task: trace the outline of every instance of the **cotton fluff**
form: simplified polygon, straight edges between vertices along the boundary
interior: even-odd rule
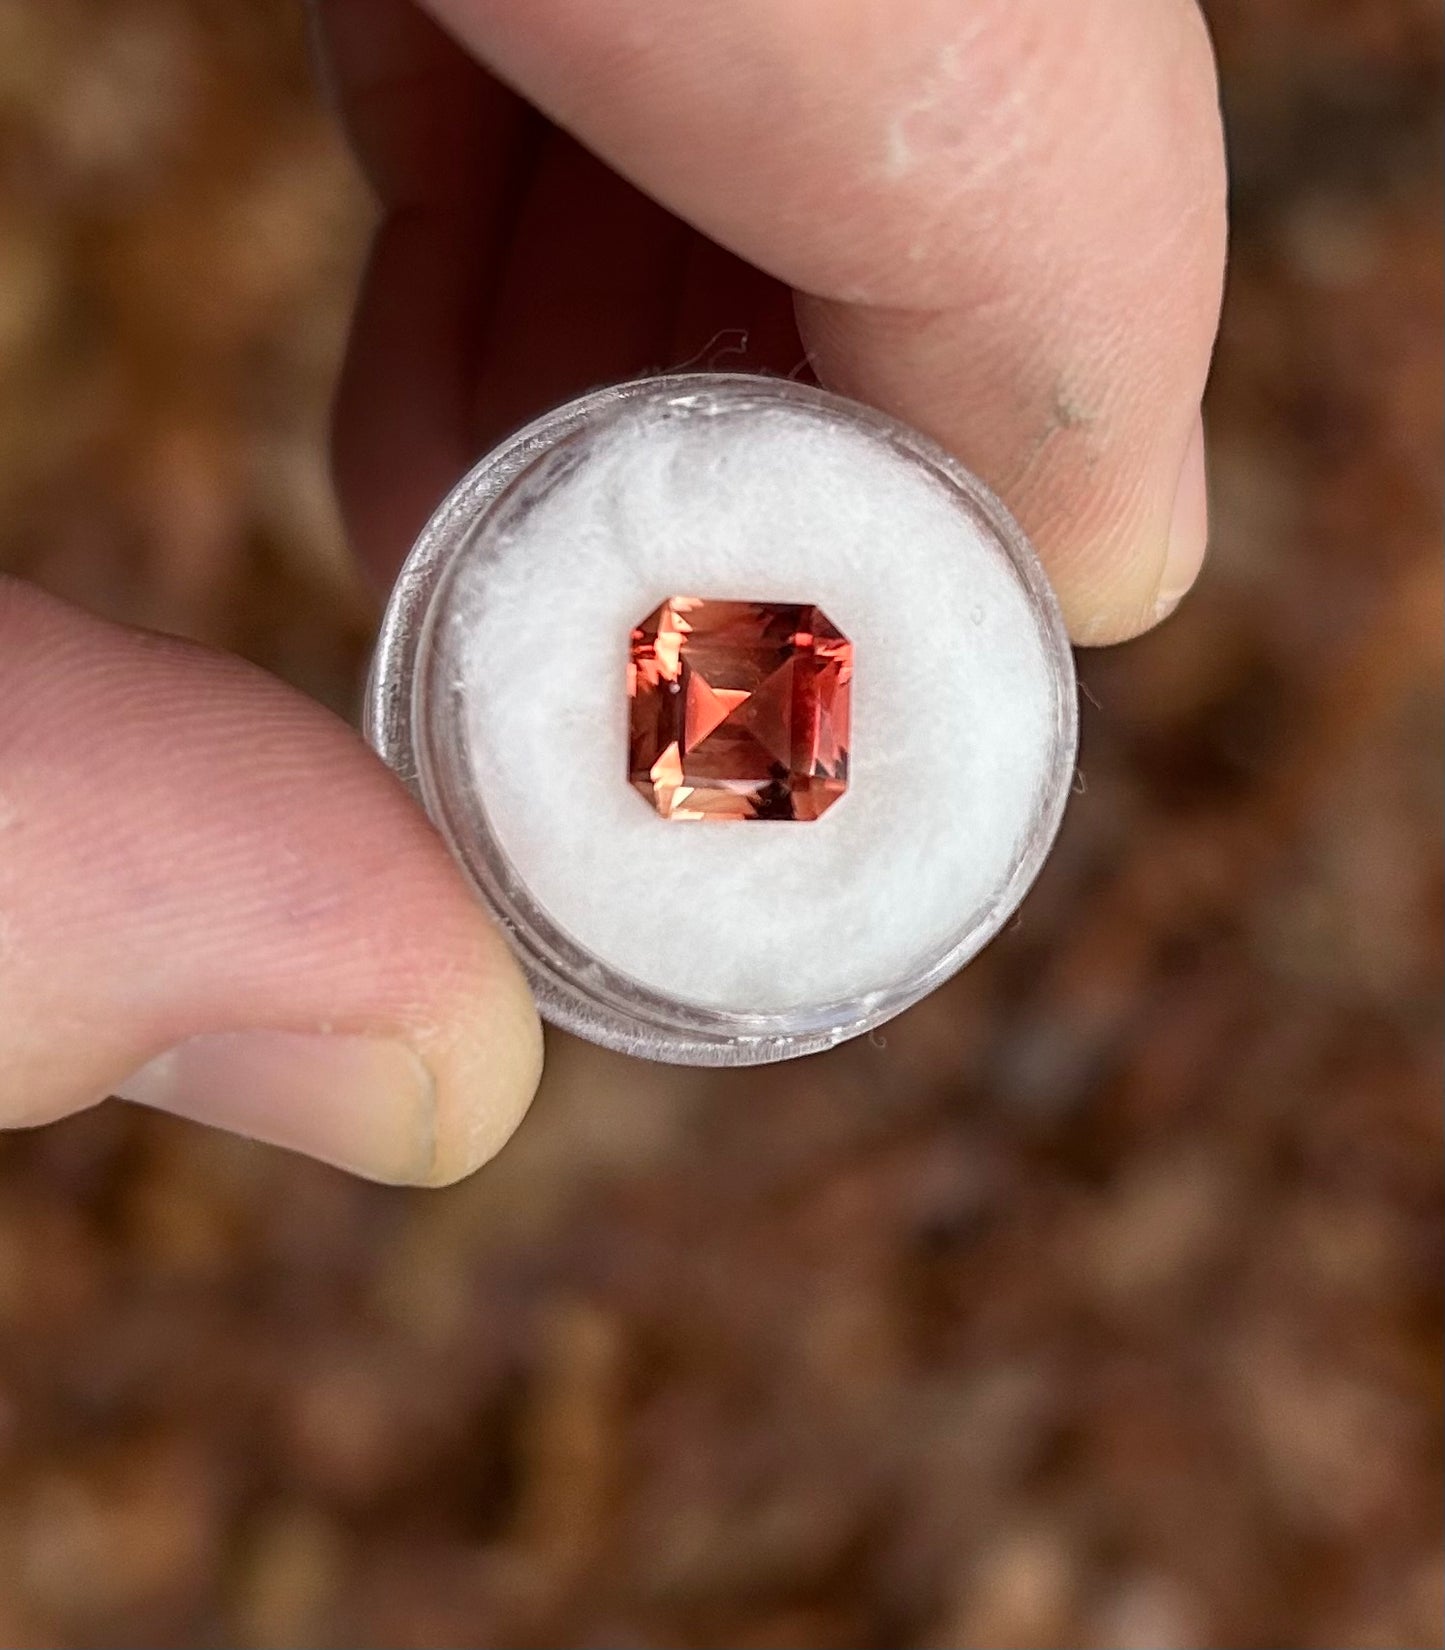
[[[687,415],[644,405],[627,409],[550,459],[505,502],[466,552],[450,614],[463,748],[496,840],[536,902],[573,941],[631,980],[698,1007],[764,1014],[862,998],[928,966],[1000,897],[1047,797],[1059,715],[1043,620],[1005,554],[933,472],[886,442],[806,408],[775,405]],[[630,628],[670,595],[817,603],[854,643],[851,761],[847,793],[818,821],[665,821],[628,782],[626,668]]]

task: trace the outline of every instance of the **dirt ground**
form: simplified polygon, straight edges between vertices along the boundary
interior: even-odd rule
[[[1086,692],[1081,779],[1058,850],[1016,924],[964,975],[874,1039],[786,1067],[729,1075],[643,1067],[558,1037],[535,1111],[495,1165],[445,1194],[384,1191],[279,1153],[112,1104],[50,1130],[0,1139],[0,1646],[962,1647],[1408,1647],[1440,1645],[1440,15],[1429,0],[1215,0],[1235,177],[1233,278],[1210,399],[1216,548],[1198,594],[1155,636],[1079,660]],[[376,608],[347,565],[322,461],[325,411],[370,208],[311,88],[298,10],[284,0],[0,0],[0,564],[100,611],[233,647],[351,712]]]

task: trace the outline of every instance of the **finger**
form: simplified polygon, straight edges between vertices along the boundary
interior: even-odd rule
[[[358,162],[384,211],[440,207],[484,226],[492,213],[485,181],[507,171],[498,162],[510,158],[507,136],[526,121],[524,105],[410,0],[309,0],[315,57],[325,93],[341,121]]]
[[[474,387],[475,413],[468,430],[477,451],[485,448],[541,410],[598,385],[665,367],[690,232],[673,216],[562,133],[552,129],[546,134],[503,259]]]
[[[477,455],[472,429],[476,381],[506,244],[525,189],[541,121],[407,0],[318,0],[313,11],[321,76],[382,210],[359,291],[350,343],[338,386],[332,432],[333,471],[350,542],[370,575],[386,587],[430,512]]]
[[[385,218],[376,231],[352,320],[351,335],[336,391],[331,438],[333,479],[349,544],[369,576],[385,591],[431,512],[477,457],[471,437],[476,375],[483,340],[489,270],[475,236],[443,213],[401,212]]]
[[[697,234],[555,127],[549,132],[504,261],[477,382],[476,445],[484,449],[537,413],[599,385],[720,357],[731,369],[790,373],[803,359],[789,288]]]
[[[240,661],[84,617],[25,587],[0,579],[0,1125],[39,1123],[115,1093],[300,1150],[384,1181],[445,1183],[490,1157],[517,1125],[534,1088],[540,1055],[537,1022],[524,984],[501,939],[468,893],[443,846],[393,777],[350,731],[320,708]]]
[[[897,413],[936,436],[1005,494],[1043,551],[1076,637],[1094,642],[1121,639],[1160,617],[1202,556],[1202,462],[1195,428],[1218,315],[1223,261],[1223,162],[1212,55],[1194,0],[1082,0],[1065,8],[1052,0],[858,0],[822,7],[809,0],[682,0],[663,8],[648,0],[427,1],[432,12],[482,60],[641,187],[732,250],[801,290],[803,332],[823,380]]]
[[[549,406],[595,385],[694,361],[787,373],[804,358],[788,288],[698,235],[555,128],[525,126],[518,103],[408,0],[325,0],[316,10],[319,66],[363,167],[387,211],[375,239],[357,309],[333,425],[336,480],[352,544],[377,581],[386,583],[435,504],[484,448]]]

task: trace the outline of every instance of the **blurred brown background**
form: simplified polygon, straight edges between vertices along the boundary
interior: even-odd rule
[[[0,1645],[935,1647],[1429,1646],[1441,1643],[1439,1387],[1440,20],[1434,0],[1214,0],[1236,177],[1233,278],[1210,406],[1217,547],[1200,591],[1158,635],[1080,662],[1088,694],[1080,784],[1059,849],[1018,923],[964,976],[874,1040],[780,1069],[725,1076],[644,1067],[556,1038],[544,1090],[514,1145],[470,1183],[438,1195],[395,1192],[119,1105],[0,1144]],[[349,712],[376,613],[346,564],[322,463],[325,408],[370,209],[311,89],[298,8],[288,0],[0,0],[0,564],[103,612],[234,647]]]

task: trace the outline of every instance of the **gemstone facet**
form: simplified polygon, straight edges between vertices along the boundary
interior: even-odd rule
[[[676,820],[815,820],[845,792],[848,775],[852,645],[815,605],[712,600],[677,595],[665,601],[632,630],[628,674],[630,712],[629,779],[664,818]]]

